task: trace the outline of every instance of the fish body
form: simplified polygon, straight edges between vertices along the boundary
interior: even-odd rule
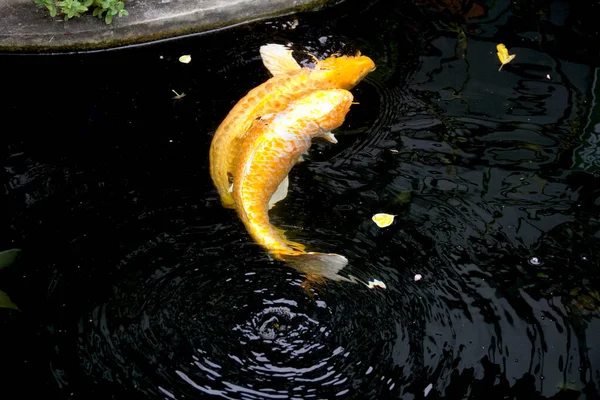
[[[333,56],[323,60],[317,60],[313,69],[300,66],[291,55],[292,51],[281,45],[271,44],[260,47],[260,52],[265,66],[274,76],[250,91],[234,106],[216,130],[212,140],[209,153],[211,178],[218,191],[223,208],[235,208],[234,198],[230,190],[230,176],[233,176],[240,155],[240,150],[245,136],[256,118],[269,114],[282,112],[290,103],[316,90],[339,89],[350,90],[375,68],[373,61],[368,57],[358,54],[354,56]]]
[[[352,103],[353,97],[349,91],[342,89],[331,89],[327,90],[317,90],[297,100],[290,102],[284,110],[274,114],[266,115],[253,123],[246,136],[241,147],[240,156],[233,175],[233,186],[232,193],[236,210],[251,237],[274,258],[285,262],[310,275],[338,280],[348,280],[336,274],[347,264],[347,259],[341,255],[329,253],[306,252],[302,244],[293,242],[287,239],[282,231],[271,224],[269,218],[270,201],[279,186],[286,180],[290,171],[302,155],[309,149],[314,138],[320,137],[335,143],[336,141],[330,131],[338,127],[343,123]]]

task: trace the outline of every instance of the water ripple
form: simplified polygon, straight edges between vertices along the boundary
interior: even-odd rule
[[[196,391],[228,398],[256,397],[261,398],[312,398],[318,389],[319,396],[334,395],[367,387],[368,383],[380,378],[387,362],[408,364],[409,351],[402,350],[402,357],[389,346],[382,346],[382,342],[395,337],[398,327],[378,303],[376,294],[365,288],[349,299],[342,287],[327,293],[317,290],[308,297],[300,286],[301,278],[285,267],[270,271],[268,266],[255,270],[242,270],[221,265],[201,265],[191,263],[158,268],[145,277],[139,274],[116,287],[109,300],[96,308],[79,323],[80,339],[79,348],[83,368],[89,376],[104,375],[105,380],[141,387],[158,387],[178,398],[183,394]],[[388,392],[398,381],[399,377],[389,376]],[[140,376],[135,373],[138,368],[155,374]],[[379,326],[376,336],[369,328],[373,323]],[[364,382],[356,378],[365,375]],[[157,394],[153,389],[146,394]],[[132,367],[132,355],[136,361]]]
[[[596,398],[600,386],[597,338],[600,328],[600,252],[600,183],[594,151],[597,141],[597,59],[598,42],[580,32],[597,32],[597,18],[586,17],[585,6],[558,2],[513,2],[502,0],[477,18],[468,17],[468,2],[449,11],[449,2],[363,2],[364,16],[351,7],[325,14],[306,15],[240,29],[220,41],[195,38],[138,51],[125,65],[100,54],[119,68],[147,68],[156,79],[152,86],[135,73],[115,87],[106,82],[74,104],[71,92],[57,92],[53,86],[37,96],[39,80],[14,80],[27,88],[13,92],[25,118],[31,114],[31,93],[48,102],[47,117],[64,111],[51,105],[72,104],[84,118],[65,125],[72,135],[65,139],[31,140],[12,138],[4,171],[10,218],[5,229],[24,245],[22,269],[2,270],[2,285],[37,325],[27,337],[28,362],[42,364],[46,386],[59,389],[64,398],[189,399],[216,397],[231,399],[375,399]],[[331,282],[304,290],[302,274],[272,260],[251,240],[234,212],[221,208],[209,178],[205,155],[213,130],[235,100],[267,76],[255,50],[268,41],[291,42],[322,57],[339,50],[373,55],[378,68],[353,90],[357,101],[338,133],[337,145],[315,143],[306,161],[295,167],[290,176],[290,195],[270,212],[272,222],[312,250],[341,252],[350,260],[344,274],[384,282],[386,289]],[[518,57],[499,72],[494,46],[501,39]],[[182,67],[176,60],[192,48],[202,48],[205,58]],[[393,223],[382,230],[370,218],[379,211],[396,215]],[[170,89],[184,87],[188,95],[173,105]],[[95,68],[98,59],[78,55],[77,60]]]

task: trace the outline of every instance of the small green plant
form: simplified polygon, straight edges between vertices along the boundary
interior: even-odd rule
[[[115,16],[119,17],[128,15],[128,11],[124,9],[125,5],[122,0],[48,0],[34,0],[35,3],[46,7],[49,11],[51,17],[55,17],[58,13],[64,15],[65,21],[74,17],[78,17],[89,11],[91,6],[93,9],[92,15],[101,19],[104,18],[106,24],[110,24]]]
[[[65,0],[56,3],[56,6],[60,7],[61,12],[64,16],[65,21],[76,16],[79,16],[87,11],[88,11],[88,7],[92,4],[93,0],[85,0],[84,3],[81,3],[77,0]]]
[[[110,24],[114,16],[116,15],[120,17],[126,15],[128,15],[128,11],[124,9],[124,2],[120,0],[95,0],[94,3],[96,7],[93,12],[93,16],[98,16],[101,20],[103,12],[105,14],[105,23]]]
[[[53,0],[34,0],[36,4],[39,4],[45,6],[49,11],[51,17],[55,17],[57,13],[57,9],[55,5],[55,1]]]

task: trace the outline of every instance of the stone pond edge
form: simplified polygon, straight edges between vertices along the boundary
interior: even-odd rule
[[[127,2],[130,15],[114,19],[112,24],[108,25],[90,13],[65,22],[59,17],[51,18],[46,9],[36,4],[31,0],[0,0],[0,48],[0,52],[71,52],[109,49],[138,44],[143,44],[195,34],[212,32],[270,18],[286,16],[303,12],[315,12],[342,2],[329,0],[216,0],[204,2],[191,2],[187,0],[170,0],[173,9],[164,6],[160,9],[148,11],[150,0],[133,0]]]

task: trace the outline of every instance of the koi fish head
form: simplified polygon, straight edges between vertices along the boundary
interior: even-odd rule
[[[360,81],[364,79],[367,74],[375,70],[375,65],[372,59],[366,56],[360,55],[360,51],[356,56],[333,56],[317,62],[315,70],[322,74],[327,81],[334,87],[349,90],[356,86]]]
[[[298,106],[298,110],[302,109],[303,119],[313,121],[319,126],[322,131],[329,131],[338,127],[344,122],[345,117],[349,110],[353,100],[353,96],[349,91],[342,89],[330,89],[326,90],[316,90],[307,95],[300,100]]]

